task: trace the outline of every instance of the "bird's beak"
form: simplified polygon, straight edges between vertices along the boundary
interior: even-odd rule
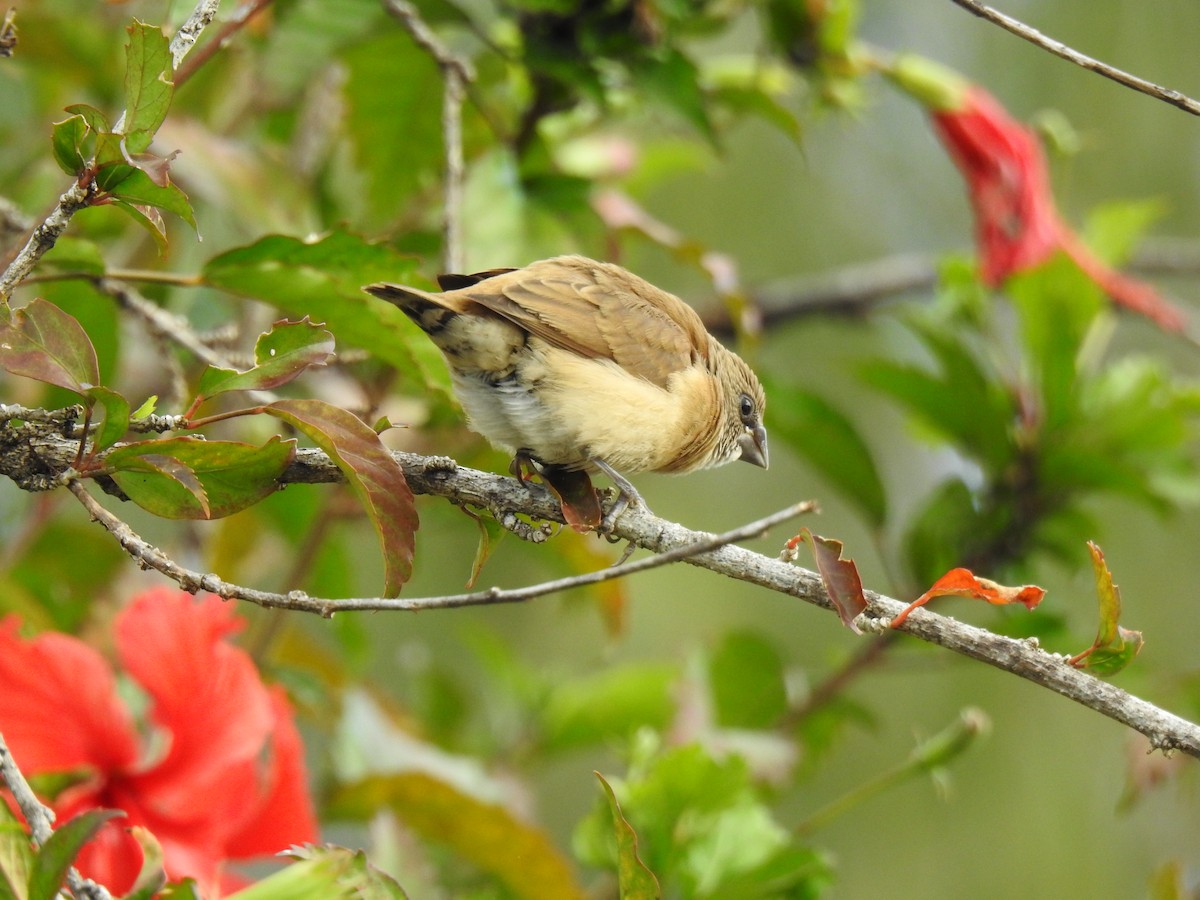
[[[767,470],[769,461],[768,454],[767,434],[763,425],[757,425],[752,429],[748,429],[737,439],[741,450],[740,459]]]

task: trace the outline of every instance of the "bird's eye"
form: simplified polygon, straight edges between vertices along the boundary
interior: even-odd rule
[[[740,405],[739,410],[742,420],[745,421],[752,417],[754,410],[754,405],[752,400],[748,395],[743,394],[740,399]]]

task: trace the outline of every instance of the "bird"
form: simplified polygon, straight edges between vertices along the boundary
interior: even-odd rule
[[[512,473],[520,476],[531,461],[544,470],[602,472],[618,487],[618,498],[604,520],[609,525],[629,503],[645,503],[625,475],[646,472],[682,474],[741,460],[766,469],[769,463],[763,387],[749,365],[709,334],[698,314],[683,301],[620,266],[571,254],[533,262],[523,267],[438,276],[441,293],[385,282],[364,286],[365,291],[400,308],[442,352],[470,428],[514,457]]]

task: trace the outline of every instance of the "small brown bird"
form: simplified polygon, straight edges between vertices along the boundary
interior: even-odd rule
[[[363,289],[399,307],[431,338],[447,359],[457,396],[465,409],[470,427],[495,445],[515,454],[514,467],[531,458],[542,466],[604,472],[620,487],[623,501],[641,499],[621,473],[652,472],[684,473],[740,459],[767,468],[767,433],[762,423],[766,395],[748,364],[708,334],[699,316],[686,303],[618,266],[578,256],[560,256],[516,269],[497,269],[469,275],[443,275],[438,278],[443,294],[382,282]]]

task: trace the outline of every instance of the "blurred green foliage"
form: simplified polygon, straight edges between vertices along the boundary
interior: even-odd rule
[[[238,364],[240,388],[272,387],[250,347],[281,316],[325,324],[344,358],[285,386],[284,395],[410,425],[389,436],[406,448],[496,468],[497,459],[461,428],[438,353],[398,311],[360,292],[370,281],[428,282],[439,269],[445,174],[440,66],[376,0],[281,0],[248,22],[184,84],[161,90],[166,44],[158,29],[163,4],[66,1],[23,6],[16,58],[0,62],[0,193],[33,219],[84,172],[97,179],[105,200],[75,215],[70,230],[16,295],[16,307],[43,296],[87,337],[57,336],[66,369],[0,375],[0,398],[31,407],[90,403],[115,442],[136,405],[157,394],[159,412],[178,414],[203,395],[216,418],[241,402],[207,391],[221,373],[132,314],[110,283],[129,284]],[[815,897],[839,880],[833,852],[795,826],[830,772],[872,781],[849,756],[885,727],[879,707],[853,691],[865,653],[815,660],[793,656],[782,633],[741,626],[656,634],[654,658],[613,651],[556,672],[535,665],[536,643],[494,617],[448,639],[374,617],[338,617],[331,628],[253,612],[249,644],[309,715],[313,764],[323,787],[325,822],[344,826],[401,885],[466,897],[630,895],[653,890],[632,864],[634,852],[668,897]],[[945,261],[934,296],[871,314],[909,339],[860,355],[850,373],[884,402],[890,420],[843,402],[802,364],[765,369],[774,452],[798,460],[862,521],[898,596],[912,596],[955,565],[1012,582],[1086,564],[1086,540],[1109,537],[1112,498],[1167,517],[1200,498],[1195,442],[1200,392],[1180,368],[1121,339],[1124,328],[1094,283],[1062,257],[987,291],[970,260]],[[466,168],[462,224],[472,265],[516,264],[556,252],[660,254],[737,311],[751,299],[743,286],[714,277],[711,251],[685,221],[666,228],[641,205],[689,169],[721,155],[743,127],[764,126],[800,153],[809,125],[829,110],[860,110],[878,89],[852,0],[535,0],[479,5],[420,0],[417,12],[476,71],[464,113]],[[415,552],[412,510],[382,523],[380,490],[363,513],[340,487],[295,488],[263,498],[283,458],[277,424],[257,416],[219,424],[196,460],[165,439],[116,452],[117,484],[157,515],[231,513],[219,523],[175,528],[133,513],[154,540],[235,582],[333,597],[380,590],[380,565],[361,551],[368,513],[384,542],[410,542],[389,570],[388,590],[408,576],[435,591],[471,575],[471,520],[425,505]],[[83,632],[130,593],[129,561],[57,495],[29,496],[0,484],[0,607],[36,628]],[[511,554],[523,580],[606,564],[608,556],[565,535],[527,553],[491,527],[480,560]],[[1084,232],[1101,257],[1124,260],[1156,215],[1153,202],[1102,207]],[[1076,652],[1094,632],[1046,604],[1030,623],[989,619]],[[319,874],[323,888],[374,876],[360,855],[305,850],[293,871]],[[919,497],[879,459],[898,445],[935,459],[933,481]],[[618,642],[637,606],[619,589],[589,596]],[[591,813],[557,800],[564,766],[577,789],[593,791],[592,770],[605,773]],[[622,195],[639,216],[617,222],[598,199],[606,191]],[[307,434],[337,453],[329,416]],[[568,629],[585,614],[568,607],[550,629]],[[765,352],[781,336],[745,334]],[[732,492],[706,504],[740,509]],[[907,422],[920,450],[895,428]]]

